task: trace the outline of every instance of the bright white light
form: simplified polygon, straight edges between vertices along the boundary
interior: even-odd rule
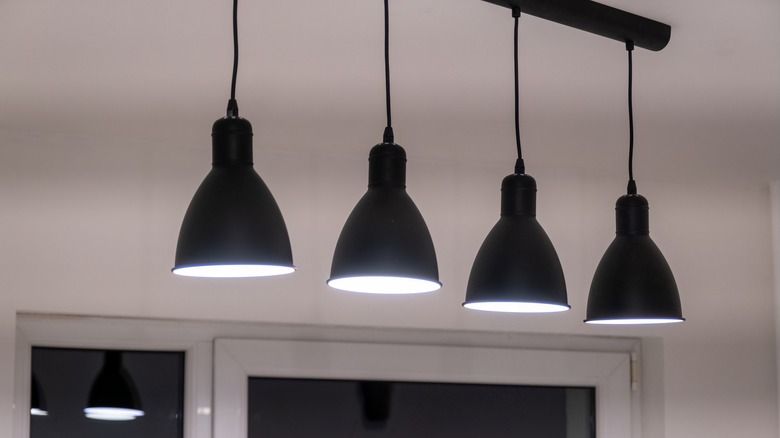
[[[206,265],[204,266],[192,266],[173,269],[173,273],[181,276],[219,278],[235,278],[258,277],[281,275],[291,273],[295,271],[295,267],[272,265]]]
[[[38,408],[32,408],[30,409],[30,413],[31,415],[40,416],[47,416],[48,414],[49,413],[45,410],[42,410]]]
[[[616,319],[594,320],[584,321],[589,324],[618,325],[632,325],[655,324],[666,324],[683,322],[683,319],[673,318],[637,318],[633,319]]]
[[[84,409],[85,415],[87,418],[99,420],[112,421],[128,421],[144,415],[144,412],[140,410],[120,408],[110,407],[89,407]]]
[[[441,288],[441,284],[433,281],[413,278],[385,276],[359,276],[355,277],[347,277],[328,280],[327,284],[334,288],[352,292],[380,294],[410,294],[431,292]]]
[[[115,414],[110,415],[94,414],[84,414],[87,418],[95,420],[112,421],[129,421],[134,420],[137,416],[127,415],[128,416]]]
[[[521,313],[544,313],[568,311],[570,307],[565,305],[544,303],[528,302],[520,302],[508,301],[506,302],[496,301],[494,302],[483,302],[465,303],[464,307],[475,310],[498,312]]]

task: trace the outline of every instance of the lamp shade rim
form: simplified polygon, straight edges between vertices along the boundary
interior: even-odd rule
[[[597,318],[584,320],[585,323],[595,325],[649,325],[668,324],[681,323],[685,321],[685,318],[679,317],[624,317],[622,318]]]
[[[180,276],[191,277],[216,278],[240,278],[261,277],[276,276],[290,274],[298,270],[294,265],[280,264],[244,263],[238,263],[232,264],[226,263],[224,264],[211,264],[189,265],[176,266],[171,269],[172,273]]]
[[[553,302],[502,300],[481,300],[477,301],[471,300],[463,303],[462,306],[471,310],[475,310],[495,312],[516,313],[550,313],[563,312],[572,308],[567,303]]]
[[[357,275],[349,276],[333,277],[327,280],[326,284],[333,288],[350,292],[373,294],[385,294],[389,295],[408,294],[416,294],[433,292],[442,288],[442,283],[436,280],[401,276],[387,275]]]

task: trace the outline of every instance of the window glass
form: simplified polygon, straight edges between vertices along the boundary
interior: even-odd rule
[[[184,352],[131,351],[52,348],[34,347],[32,353],[32,380],[30,438],[60,438],[65,437],[94,438],[138,438],[183,438]]]
[[[249,438],[372,437],[425,438],[434,437],[461,438],[495,438],[512,437],[535,438],[595,438],[595,392],[594,388],[506,385],[363,381],[271,378],[249,377]]]

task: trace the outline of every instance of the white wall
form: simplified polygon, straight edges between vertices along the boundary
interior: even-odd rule
[[[414,148],[409,147],[409,191],[426,218],[436,244],[444,289],[434,294],[406,297],[363,296],[331,290],[324,285],[334,244],[345,218],[365,189],[367,152],[359,156],[329,156],[326,147],[307,155],[257,148],[257,167],[275,195],[286,218],[299,271],[290,277],[247,280],[211,280],[180,278],[170,274],[178,229],[189,199],[209,167],[207,143],[192,149],[169,143],[135,149],[131,141],[47,135],[35,137],[5,134],[0,155],[0,276],[0,435],[11,433],[11,419],[15,315],[18,311],[212,320],[280,322],[335,326],[405,327],[488,331],[592,334],[652,337],[660,367],[644,371],[658,375],[663,383],[665,425],[647,425],[648,438],[733,437],[769,438],[778,436],[778,419],[775,326],[768,192],[760,189],[699,186],[639,179],[639,189],[651,202],[651,234],[674,269],[688,322],[666,327],[595,327],[582,324],[590,278],[614,231],[613,205],[625,186],[624,180],[562,174],[553,170],[528,168],[539,184],[539,219],[556,245],[566,274],[572,311],[563,314],[519,316],[469,312],[460,307],[470,266],[482,240],[497,219],[500,180],[512,167],[511,159],[503,166],[415,160]]]
[[[770,188],[771,224],[772,229],[773,255],[774,284],[775,294],[775,311],[777,364],[778,368],[778,387],[780,391],[780,180],[776,180],[771,184]]]

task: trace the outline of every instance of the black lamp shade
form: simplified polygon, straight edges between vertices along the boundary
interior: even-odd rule
[[[253,168],[252,149],[252,128],[250,122],[237,116],[217,120],[213,127],[213,167],[196,192],[184,217],[179,236],[173,272],[180,275],[204,277],[247,277],[286,274],[294,271],[291,248],[288,233],[280,210],[270,191]]]
[[[616,215],[617,229],[616,236],[599,263],[590,288],[587,310],[587,323],[602,324],[638,324],[671,323],[683,321],[679,292],[672,272],[662,253],[649,236],[649,209],[647,200],[641,195],[623,195],[616,203]]]
[[[45,397],[42,391],[38,381],[35,375],[32,375],[31,388],[31,403],[30,414],[38,416],[48,416],[48,410],[46,404]]]
[[[464,307],[476,310],[507,312],[554,312],[568,310],[567,295],[563,271],[557,254],[549,238],[536,218],[536,182],[530,175],[514,174],[506,177],[502,183],[501,217],[485,239],[473,264],[468,283]]]
[[[431,292],[441,287],[438,277],[438,267],[434,247],[429,231],[421,214],[405,189],[406,155],[402,146],[384,142],[372,148],[369,158],[369,179],[368,190],[350,214],[337,242],[328,283],[331,287],[355,292],[393,294]]]
[[[115,351],[108,351],[105,355],[105,361],[90,390],[87,406],[84,410],[87,417],[92,419],[112,421],[121,421],[132,420],[144,414],[136,387],[130,376],[121,364],[121,352]]]

